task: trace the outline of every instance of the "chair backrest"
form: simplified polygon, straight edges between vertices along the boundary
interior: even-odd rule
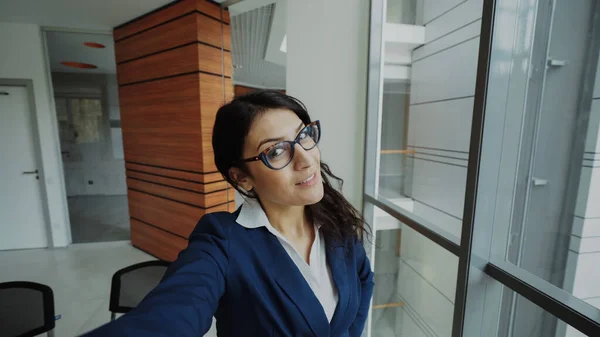
[[[55,318],[54,297],[52,289],[45,285],[33,282],[18,281],[12,282],[0,283],[0,336],[11,336],[26,337],[35,336],[52,330],[55,326]]]
[[[127,313],[138,305],[152,289],[154,289],[159,283],[170,264],[169,262],[156,260],[139,263],[122,269],[118,271],[113,275],[112,280],[109,309],[113,313]]]

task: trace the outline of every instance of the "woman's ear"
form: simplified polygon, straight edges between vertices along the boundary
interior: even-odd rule
[[[239,168],[235,167],[233,167],[229,169],[229,175],[231,178],[239,187],[248,192],[252,190],[253,188],[252,179],[244,172]]]

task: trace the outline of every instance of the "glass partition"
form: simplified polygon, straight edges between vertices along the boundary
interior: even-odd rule
[[[371,17],[365,175],[364,213],[376,237],[370,252],[375,271],[375,297],[367,335],[372,336],[591,336],[600,335],[600,198],[600,103],[600,66],[600,5],[597,1],[537,0],[445,0],[403,1],[372,1]]]

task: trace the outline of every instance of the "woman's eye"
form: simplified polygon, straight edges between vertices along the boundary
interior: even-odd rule
[[[282,155],[285,151],[284,149],[280,148],[276,148],[270,151],[269,150],[268,156],[271,158],[276,158]]]
[[[298,139],[300,140],[304,139],[308,137],[308,131],[305,131],[303,132],[298,135]]]

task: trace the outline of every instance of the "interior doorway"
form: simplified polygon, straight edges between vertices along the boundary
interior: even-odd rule
[[[46,35],[60,142],[73,243],[100,242],[130,240],[129,218],[122,135],[120,125],[120,115],[117,78],[112,35],[57,31],[47,31]]]

